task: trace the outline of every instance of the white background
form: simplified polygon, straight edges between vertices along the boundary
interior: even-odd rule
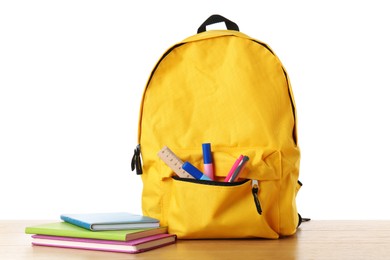
[[[141,196],[142,184],[140,178],[130,171],[131,156],[136,143],[139,106],[145,83],[154,65],[165,50],[175,43],[195,33],[199,25],[211,14],[218,13],[236,22],[242,32],[269,44],[282,61],[290,76],[297,106],[299,143],[302,151],[300,179],[304,184],[298,196],[298,207],[302,215],[316,219],[389,219],[390,177],[389,70],[390,48],[388,4],[384,1],[192,1],[99,1],[0,1],[0,219],[58,219],[61,213],[125,211],[141,213]]]

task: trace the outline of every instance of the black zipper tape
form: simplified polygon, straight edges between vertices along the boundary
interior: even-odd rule
[[[249,179],[246,179],[242,181],[234,182],[225,182],[213,181],[201,180],[185,178],[181,178],[176,176],[173,176],[172,178],[177,181],[187,182],[201,184],[205,185],[218,186],[238,186],[243,184],[249,181]]]

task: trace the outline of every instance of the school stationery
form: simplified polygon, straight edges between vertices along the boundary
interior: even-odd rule
[[[234,171],[230,179],[229,178],[229,182],[233,182],[237,179],[239,174],[240,174],[249,158],[248,156],[243,156],[242,160],[241,161],[237,167]]]
[[[65,222],[55,222],[51,223],[48,223],[26,227],[24,232],[27,234],[35,234],[44,235],[59,236],[74,237],[83,238],[100,239],[111,240],[126,241],[154,235],[158,234],[162,234],[167,232],[167,227],[163,227],[148,229],[117,230],[105,231],[93,231]]]
[[[238,159],[236,160],[228,174],[224,180],[225,182],[229,182],[229,181],[231,178],[234,172],[242,160],[243,156],[244,155],[240,155]]]
[[[212,180],[214,180],[214,172],[212,159],[211,148],[211,144],[209,143],[206,143],[202,144],[203,157],[204,173],[207,176]]]
[[[155,235],[146,237],[128,241],[121,241],[103,240],[80,238],[74,238],[57,236],[35,235],[32,236],[32,244],[35,246],[44,246],[79,249],[90,250],[104,251],[126,253],[138,253],[150,250],[175,243],[176,241],[176,236],[171,234],[159,234]]]
[[[88,229],[96,231],[97,230],[114,230],[129,229],[152,228],[160,227],[159,220],[153,218],[140,215],[133,214],[125,212],[113,212],[111,213],[99,213],[77,214],[62,214],[61,219],[69,223]]]
[[[183,162],[166,146],[164,146],[158,153],[158,155],[179,177],[184,178],[195,178],[183,169],[182,168]]]
[[[185,162],[182,167],[184,167],[182,168],[196,179],[199,180],[204,180],[211,181],[211,180],[208,176],[203,174],[203,173],[190,163],[189,162]]]

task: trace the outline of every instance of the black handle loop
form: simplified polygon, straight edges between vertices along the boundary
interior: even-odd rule
[[[221,22],[225,22],[226,27],[228,30],[232,30],[239,31],[239,28],[237,24],[222,16],[217,14],[213,14],[215,15],[212,15],[199,27],[197,33],[205,32],[206,30],[206,26],[217,23]]]

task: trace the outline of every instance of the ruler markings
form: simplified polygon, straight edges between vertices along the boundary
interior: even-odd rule
[[[164,146],[161,151],[157,154],[179,177],[184,178],[193,178],[191,179],[195,178],[192,176],[183,169],[182,170],[183,161],[182,161],[166,146]]]

